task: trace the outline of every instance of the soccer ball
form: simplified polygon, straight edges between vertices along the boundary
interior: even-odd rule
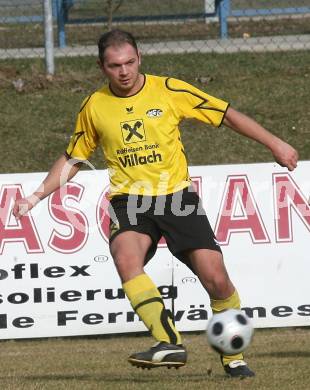
[[[207,330],[207,339],[212,348],[221,354],[230,355],[238,354],[246,349],[250,344],[253,334],[254,329],[249,319],[242,310],[234,309],[229,309],[227,310],[213,315],[213,316],[208,323]]]

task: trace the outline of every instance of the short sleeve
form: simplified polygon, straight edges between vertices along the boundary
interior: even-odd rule
[[[92,120],[91,109],[91,101],[90,103],[91,95],[83,101],[79,114],[78,114],[74,133],[72,137],[66,150],[66,153],[69,157],[74,158],[81,160],[87,160],[96,148],[98,143],[98,135]]]
[[[168,90],[173,103],[181,118],[194,118],[219,128],[222,123],[226,112],[229,106],[229,103],[212,96],[185,82],[177,79],[169,78],[166,81],[166,87]]]

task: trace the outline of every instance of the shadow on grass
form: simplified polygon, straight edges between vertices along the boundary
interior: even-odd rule
[[[114,383],[134,383],[138,384],[159,382],[160,384],[163,379],[163,375],[158,372],[157,374],[146,372],[146,375],[128,375],[122,376],[118,374],[109,374],[109,373],[100,375],[84,374],[77,375],[63,374],[55,374],[20,376],[19,379],[29,382],[35,381],[36,382],[40,382],[75,381],[99,382]],[[213,382],[225,381],[229,378],[223,373],[222,375],[216,374],[209,375],[205,373],[194,374],[196,373],[186,374],[187,373],[177,376],[173,375],[169,376],[165,375],[165,383],[177,383],[181,381],[184,383],[188,382],[193,383],[199,383],[206,380]],[[1,375],[0,379],[9,379],[9,378]]]

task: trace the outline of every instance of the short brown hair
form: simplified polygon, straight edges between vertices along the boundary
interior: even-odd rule
[[[104,61],[104,53],[108,46],[119,46],[126,43],[130,44],[136,51],[138,54],[138,50],[135,38],[134,37],[131,33],[119,29],[115,29],[101,35],[98,42],[98,53],[100,61],[102,64]]]

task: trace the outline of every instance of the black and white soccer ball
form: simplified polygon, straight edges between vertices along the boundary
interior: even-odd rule
[[[209,320],[207,328],[207,338],[209,343],[212,348],[221,354],[232,355],[242,352],[248,347],[252,340],[254,329],[250,320],[242,310],[234,309],[229,309],[227,310],[213,315],[213,317]]]

